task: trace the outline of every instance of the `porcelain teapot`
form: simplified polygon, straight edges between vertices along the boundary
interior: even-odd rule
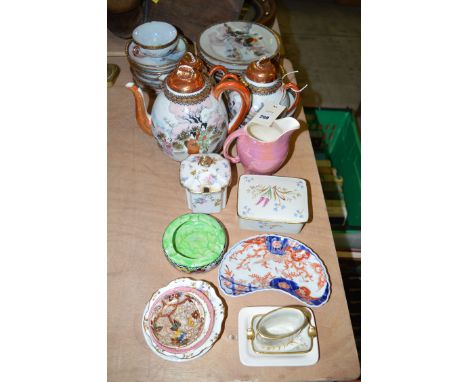
[[[283,83],[275,64],[268,58],[262,58],[249,64],[245,73],[240,80],[243,84],[247,86],[251,93],[251,107],[247,116],[240,126],[244,126],[252,119],[255,114],[263,108],[266,104],[270,103],[284,105],[286,109],[282,116],[291,116],[293,115],[300,100],[300,89],[294,83]],[[229,93],[227,98],[229,113],[236,114],[241,106],[241,98],[235,93]],[[213,67],[209,73],[211,77],[220,71],[223,75],[221,78],[220,83],[226,80],[231,80],[236,79],[236,75],[229,73],[225,67],[219,65]]]
[[[132,82],[125,84],[127,88],[133,92],[136,105],[136,120],[143,131],[150,135],[152,134],[165,154],[178,161],[182,161],[191,154],[204,153],[212,153],[220,151],[228,134],[236,130],[244,119],[250,108],[250,93],[244,85],[237,81],[229,80],[212,87],[207,77],[190,65],[180,65],[164,80],[162,92],[158,94],[153,106],[151,115],[147,114],[145,102],[141,89]],[[238,112],[229,120],[226,108],[223,101],[220,97],[224,91],[232,91],[239,95],[241,104]]]

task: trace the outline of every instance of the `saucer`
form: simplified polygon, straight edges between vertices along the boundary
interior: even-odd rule
[[[251,325],[252,320],[255,316],[264,314],[278,308],[278,306],[247,307],[240,310],[238,317],[238,333],[239,355],[241,363],[246,366],[254,366],[258,367],[271,366],[281,367],[290,366],[308,366],[316,364],[319,359],[319,352],[318,337],[312,338],[312,348],[310,351],[301,353],[265,354],[256,353],[252,347],[251,342],[247,338],[247,330]],[[310,324],[315,326],[315,319],[312,312]]]
[[[210,350],[219,337],[224,319],[225,313],[225,309],[223,303],[212,286],[205,281],[186,278],[181,278],[174,280],[164,287],[155,292],[145,307],[142,319],[142,330],[144,338],[149,348],[157,355],[165,360],[178,362],[191,360],[200,357]],[[204,305],[208,307],[209,311],[211,306],[213,310],[213,315],[208,311],[203,313],[205,317],[211,321],[208,325],[203,325],[203,329],[190,344],[183,345],[175,349],[166,349],[151,335],[151,322],[154,311],[153,307],[160,301],[162,297],[169,293],[180,291],[193,292],[194,296],[198,295],[193,305],[204,309]],[[200,294],[206,295],[200,299]],[[199,292],[193,291],[194,289]]]
[[[165,291],[153,304],[149,312],[149,326],[145,332],[156,346],[170,353],[178,354],[190,351],[197,348],[205,342],[212,330],[214,322],[214,309],[211,302],[206,295],[194,288],[186,287],[179,287]]]
[[[264,56],[268,57],[272,57],[278,54],[280,46],[279,40],[276,34],[270,29],[260,24],[242,21],[230,21],[211,26],[202,32],[199,39],[199,44],[200,50],[208,61],[213,62],[219,62],[239,66],[246,66],[252,62]]]

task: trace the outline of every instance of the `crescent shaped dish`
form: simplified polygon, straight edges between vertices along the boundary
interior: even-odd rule
[[[326,303],[330,297],[331,288],[328,274],[323,263],[315,252],[303,243],[288,237],[277,235],[257,235],[241,241],[228,250],[223,259],[219,268],[218,275],[219,286],[224,293],[231,296],[238,296],[259,291],[270,290],[277,290],[289,294],[308,306],[313,307],[318,307]]]

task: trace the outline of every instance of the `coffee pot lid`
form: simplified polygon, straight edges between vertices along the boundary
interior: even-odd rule
[[[179,63],[179,65],[186,65],[190,66],[199,71],[202,72],[203,70],[204,65],[202,60],[197,56],[190,52],[186,52],[182,58]]]
[[[264,57],[249,64],[246,71],[246,77],[252,81],[259,83],[267,83],[274,82],[278,77],[278,72],[276,66],[271,62],[270,58]]]
[[[172,90],[179,93],[193,93],[197,91],[202,89],[205,85],[205,80],[202,73],[191,66],[187,65],[178,65],[176,69],[169,74],[167,78],[167,86]]]

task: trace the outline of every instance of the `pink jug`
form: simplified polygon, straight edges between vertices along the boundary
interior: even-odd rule
[[[288,154],[290,137],[295,130],[299,129],[300,125],[298,121],[290,116],[285,118],[276,120],[269,126],[258,124],[252,122],[243,128],[239,129],[228,136],[223,147],[223,153],[224,157],[233,163],[241,162],[245,168],[245,172],[249,174],[257,174],[270,175],[276,172],[283,164]],[[230,156],[228,152],[231,144],[237,137],[237,157]]]

